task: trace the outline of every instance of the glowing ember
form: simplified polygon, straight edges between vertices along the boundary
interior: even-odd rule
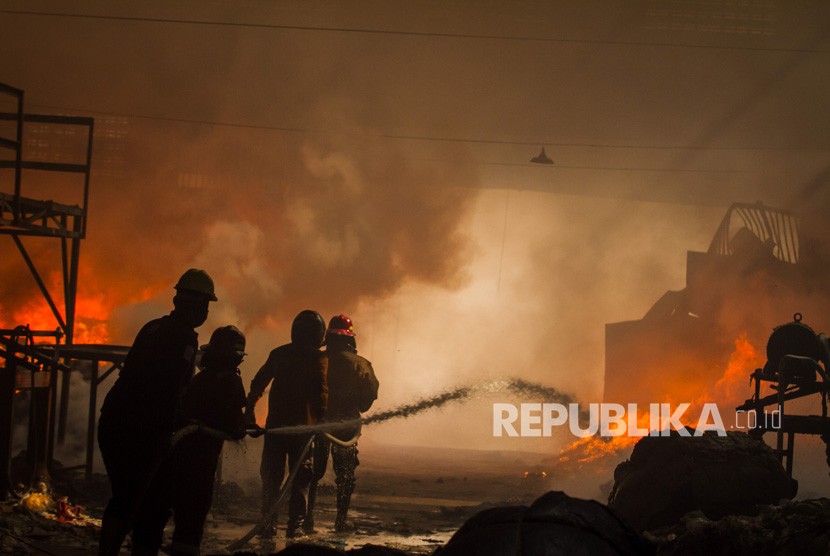
[[[56,503],[50,494],[49,489],[46,483],[40,482],[38,486],[37,490],[29,492],[22,497],[19,503],[22,506],[32,511],[38,512],[42,512],[56,508]]]

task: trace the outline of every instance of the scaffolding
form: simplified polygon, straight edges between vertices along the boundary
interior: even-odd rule
[[[124,346],[75,344],[75,323],[81,241],[86,237],[94,126],[94,118],[76,116],[29,114],[24,111],[24,91],[0,83],[0,98],[10,98],[15,108],[12,112],[0,112],[0,124],[12,129],[11,136],[0,136],[0,167],[4,180],[10,175],[13,187],[0,191],[0,235],[9,235],[58,325],[54,330],[31,330],[28,325],[0,330],[0,359],[4,362],[0,370],[0,499],[4,499],[10,491],[10,465],[12,454],[16,398],[28,394],[29,409],[27,465],[33,476],[51,472],[55,442],[64,443],[68,418],[70,373],[86,366],[89,370],[89,396],[86,456],[83,464],[64,469],[84,468],[87,480],[93,472],[98,385],[122,366],[128,348]],[[58,129],[70,129],[86,143],[80,162],[33,160],[24,157],[24,128],[29,125],[52,126]],[[83,187],[78,205],[34,198],[24,186],[26,175],[35,172],[81,176]],[[24,242],[24,238],[43,238],[60,242],[63,308],[59,306]]]

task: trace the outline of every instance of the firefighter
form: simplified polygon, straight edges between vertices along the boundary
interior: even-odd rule
[[[322,316],[314,310],[304,310],[295,317],[291,330],[291,342],[273,350],[252,381],[246,407],[246,422],[256,424],[255,405],[271,382],[266,429],[283,426],[314,424],[322,420],[326,409],[328,393],[327,382],[327,361],[325,352],[321,351],[326,328]],[[277,498],[286,467],[292,468],[299,462],[300,466],[292,484],[288,510],[287,537],[292,538],[300,535],[306,511],[306,498],[312,475],[310,451],[302,452],[311,435],[286,435],[270,434],[265,436],[260,472],[263,484],[263,517],[267,516]],[[276,516],[265,527],[261,535],[268,538],[276,534]]]
[[[204,350],[200,365],[202,369],[185,389],[181,403],[181,425],[197,422],[226,433],[237,440],[245,436],[244,411],[246,397],[238,365],[243,361],[245,346],[245,337],[236,326],[225,326],[216,329]],[[207,515],[211,505],[217,466],[224,440],[198,432],[183,438],[176,446],[172,455],[174,531],[171,548],[171,555],[198,555]]]
[[[99,542],[99,555],[117,555],[126,534],[132,529],[132,555],[139,556],[157,554],[162,541],[164,526],[169,516],[169,462],[163,462],[175,424],[176,407],[183,389],[191,381],[198,345],[196,329],[207,319],[209,302],[217,300],[212,279],[204,270],[188,269],[175,285],[174,309],[170,314],[149,322],[139,332],[125,359],[118,378],[104,400],[98,425],[99,446],[110,482],[112,495],[104,513]]]
[[[326,420],[331,422],[359,419],[362,412],[368,411],[377,397],[379,383],[368,360],[357,354],[356,339],[352,320],[343,313],[331,319],[326,334],[326,347],[329,366],[328,372],[329,398]],[[359,463],[357,441],[347,446],[327,441],[322,435],[315,438],[315,458],[322,458],[314,461],[315,479],[319,480],[325,471],[329,443],[335,473],[336,491],[336,508],[335,531],[341,533],[348,532],[347,517],[351,497],[355,487],[355,469]],[[347,426],[333,433],[334,437],[344,442],[354,439],[360,430],[358,426]],[[313,524],[310,510],[307,524]]]

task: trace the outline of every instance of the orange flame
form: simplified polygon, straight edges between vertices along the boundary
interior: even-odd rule
[[[702,394],[694,399],[680,399],[675,393],[684,390],[674,382],[679,379],[666,373],[654,373],[649,376],[661,376],[665,378],[665,394],[661,400],[654,400],[654,403],[669,403],[673,408],[682,403],[691,403],[689,409],[683,414],[681,421],[684,425],[695,427],[699,420],[704,403],[716,403],[724,420],[724,425],[727,430],[734,424],[734,408],[745,400],[749,387],[749,377],[752,371],[760,366],[763,361],[757,350],[750,342],[746,333],[741,333],[734,343],[735,347],[729,358],[723,375],[715,382],[703,385]],[[596,435],[577,440],[566,447],[559,453],[559,461],[564,464],[582,465],[611,456],[619,456],[634,446],[640,438],[627,435],[612,437],[603,437]],[[637,424],[639,428],[649,429],[651,424],[647,407],[638,406]],[[661,430],[669,423],[663,418],[660,423]],[[688,377],[679,377],[681,381]]]
[[[74,343],[107,343],[110,339],[107,323],[113,308],[112,304],[107,301],[102,294],[92,295],[85,295],[79,292],[76,299],[74,338]],[[12,328],[19,325],[27,325],[33,330],[51,331],[59,328],[58,322],[44,299],[39,296],[28,301],[19,309],[13,312],[10,317],[0,312],[0,328]],[[60,282],[56,278],[52,278],[52,291],[59,291]],[[57,306],[62,307],[62,300],[56,299]]]

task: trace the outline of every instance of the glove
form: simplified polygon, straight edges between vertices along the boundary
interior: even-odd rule
[[[258,438],[266,433],[266,429],[259,426],[254,423],[253,427],[249,425],[246,429],[246,434],[252,438]]]
[[[235,441],[241,440],[246,437],[247,431],[244,426],[238,426],[234,431],[230,433],[231,438]]]
[[[256,426],[256,416],[253,405],[249,405],[245,407],[244,418],[244,422],[248,425]]]

